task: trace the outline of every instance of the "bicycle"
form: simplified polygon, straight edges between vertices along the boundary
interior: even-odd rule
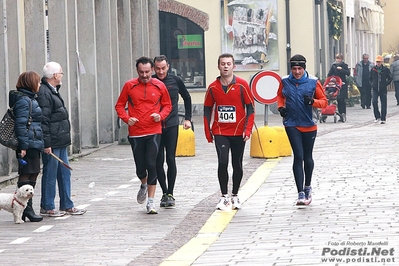
[[[185,120],[185,114],[183,113],[178,113],[179,121],[179,125],[183,125]],[[117,127],[120,128],[121,128],[121,120],[118,116],[117,121]],[[194,132],[194,124],[192,120],[190,121],[191,123],[191,128]],[[129,108],[125,108],[126,113],[128,109]]]

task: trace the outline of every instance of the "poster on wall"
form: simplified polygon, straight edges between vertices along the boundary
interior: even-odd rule
[[[279,70],[277,23],[277,0],[221,0],[222,15],[221,20],[222,30],[221,34],[222,38],[222,52],[233,54],[236,61],[236,71],[243,71],[266,70]]]

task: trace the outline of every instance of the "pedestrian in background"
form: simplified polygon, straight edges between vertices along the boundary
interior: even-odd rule
[[[17,184],[18,188],[28,184],[34,188],[36,184],[37,178],[40,172],[40,154],[43,150],[43,137],[41,125],[42,119],[42,112],[38,103],[35,99],[40,87],[40,75],[33,71],[20,73],[16,86],[16,90],[9,91],[9,107],[14,106],[13,110],[15,117],[15,133],[18,140],[18,148],[16,151],[16,155],[19,160],[18,174],[19,174]],[[32,197],[28,202],[22,216],[24,222],[26,217],[32,222],[38,222],[42,221],[43,217],[35,213],[32,204]]]
[[[338,95],[337,98],[338,111],[340,115],[340,119],[337,121],[344,122],[346,121],[346,100],[348,97],[348,87],[346,77],[350,75],[350,72],[348,66],[343,60],[343,56],[341,53],[337,53],[335,57],[335,61],[332,65],[328,73],[328,77],[333,76],[337,76],[341,78],[342,82],[342,86]]]
[[[283,123],[294,154],[293,171],[298,194],[297,205],[309,205],[312,200],[312,189],[311,184],[314,165],[314,161],[312,157],[313,149],[317,133],[317,128],[316,119],[314,119],[314,108],[325,108],[328,102],[324,91],[322,85],[317,78],[309,75],[306,70],[306,59],[303,55],[297,54],[290,59],[291,73],[287,76],[283,77],[280,84],[277,95],[278,110],[283,119]]]
[[[394,57],[394,61],[390,66],[390,70],[394,85],[395,89],[395,97],[397,101],[397,105],[399,105],[399,54],[396,54]]]
[[[370,109],[371,107],[371,86],[369,78],[370,76],[370,72],[374,65],[373,63],[369,61],[369,55],[367,54],[363,54],[362,59],[361,61],[357,63],[355,67],[354,74],[355,82],[360,91],[361,95],[361,106],[364,110],[365,108]],[[398,78],[399,80],[399,75]]]
[[[373,90],[372,95],[372,99],[373,109],[375,120],[374,122],[384,124],[386,123],[387,107],[387,86],[391,83],[392,79],[391,72],[387,67],[383,65],[383,59],[381,55],[376,56],[376,65],[372,69],[370,75],[370,82]],[[381,113],[379,110],[378,102],[378,98],[380,98],[381,106]]]
[[[204,128],[206,137],[209,143],[215,142],[218,159],[218,176],[221,193],[222,195],[216,208],[220,210],[240,209],[241,205],[238,194],[243,174],[242,160],[246,141],[250,138],[254,121],[254,105],[253,96],[247,82],[243,79],[234,75],[233,71],[235,67],[234,57],[230,54],[221,54],[218,59],[218,68],[220,72],[220,76],[213,82],[209,86],[206,92],[204,103]],[[233,172],[232,179],[233,183],[232,190],[232,197],[230,198],[228,194],[228,184],[229,176],[228,171],[229,153],[231,149],[231,153]],[[211,123],[212,112],[214,112],[212,128]]]
[[[64,101],[59,92],[64,74],[62,68],[58,62],[48,62],[43,68],[43,77],[41,81],[41,86],[38,95],[37,100],[42,110],[43,117],[42,122],[42,127],[44,139],[44,150],[42,156],[43,165],[41,207],[40,214],[44,216],[59,217],[65,214],[76,215],[81,215],[85,213],[87,209],[79,209],[75,207],[71,197],[71,171],[61,164],[52,154],[58,157],[68,165],[68,146],[71,145],[71,139],[69,114],[65,106]],[[55,210],[56,183],[58,183],[58,189],[60,200],[59,210]]]
[[[172,109],[170,97],[165,84],[157,79],[151,77],[154,69],[154,64],[151,58],[145,57],[140,57],[136,62],[136,69],[139,77],[127,81],[124,85],[115,106],[116,111],[121,120],[128,124],[129,142],[131,146],[136,167],[136,173],[141,182],[140,188],[137,195],[137,200],[139,204],[143,204],[148,196],[146,208],[148,214],[157,214],[154,201],[157,179],[156,161],[161,138],[162,130],[161,122],[168,116]],[[128,112],[125,111],[126,104],[128,104]]]
[[[184,102],[185,114],[185,120],[183,125],[183,129],[187,129],[191,128],[192,107],[191,101],[191,97],[182,80],[178,77],[168,73],[169,69],[169,63],[167,57],[164,55],[154,57],[154,67],[155,73],[152,77],[161,80],[165,85],[168,90],[171,99],[172,109],[170,113],[166,119],[162,121],[162,131],[159,149],[157,159],[157,177],[163,193],[160,204],[160,207],[175,207],[174,188],[177,174],[176,159],[175,161],[178,136],[179,126],[178,107],[179,93]],[[165,160],[165,153],[166,151],[167,174],[165,174],[164,166]]]

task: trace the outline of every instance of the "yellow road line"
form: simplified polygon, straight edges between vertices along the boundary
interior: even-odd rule
[[[233,210],[228,212],[224,212],[216,210],[205,223],[196,236],[189,241],[173,254],[162,262],[159,266],[186,266],[190,265],[208,249],[219,237],[228,225],[237,211]],[[241,202],[247,201],[259,188],[265,181],[274,167],[278,164],[281,158],[274,159],[269,159],[258,168],[247,181],[244,186],[240,188],[240,198]]]

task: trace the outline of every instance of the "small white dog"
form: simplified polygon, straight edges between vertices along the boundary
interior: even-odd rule
[[[17,224],[24,223],[23,219],[22,221],[22,216],[23,212],[27,205],[28,200],[33,197],[34,193],[34,188],[30,185],[24,185],[19,188],[18,188],[14,194],[8,193],[0,193],[0,210],[3,209],[11,213],[13,213],[14,218],[14,222]]]

